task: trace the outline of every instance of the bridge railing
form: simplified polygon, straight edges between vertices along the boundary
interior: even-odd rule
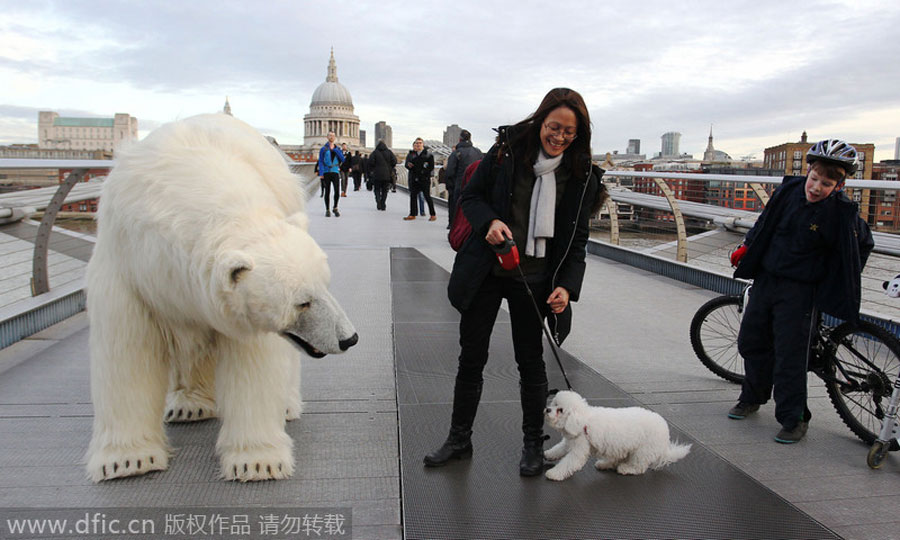
[[[726,275],[732,274],[728,257],[755,221],[775,187],[781,183],[782,177],[610,170],[603,176],[611,195],[606,208],[592,221],[593,237],[599,241]],[[893,320],[900,320],[900,302],[885,296],[882,284],[900,273],[900,203],[897,199],[900,181],[849,180],[845,188],[847,196],[859,204],[861,215],[869,224],[876,242],[875,251],[869,259],[862,278],[864,308]]]
[[[610,170],[603,178],[612,196],[605,209],[592,222],[592,252],[711,289],[723,291],[735,289],[727,256],[755,221],[764,203],[781,178],[768,177]],[[899,302],[884,295],[882,283],[900,273],[900,203],[896,196],[900,183],[887,181],[852,180],[847,183],[847,194],[860,205],[861,213],[875,232],[876,252],[870,258],[863,276],[863,309],[887,320],[900,320]],[[48,295],[52,267],[47,248],[56,213],[62,204],[99,197],[101,182],[76,182],[83,169],[111,168],[115,163],[111,161],[58,160],[0,160],[0,168],[55,167],[71,171],[58,188],[47,188],[0,196],[0,217],[26,206],[45,210],[32,257],[32,293],[36,295],[34,305],[39,307],[41,298],[60,295]],[[318,190],[313,163],[290,162],[291,169],[312,194]],[[432,193],[439,204],[446,203],[441,197],[446,195],[436,173],[432,178]],[[406,186],[407,170],[400,164],[397,168],[399,185]],[[70,300],[71,309],[79,310],[78,303]],[[68,316],[60,311],[56,318]]]

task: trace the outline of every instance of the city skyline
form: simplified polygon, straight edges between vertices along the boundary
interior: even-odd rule
[[[162,123],[200,113],[219,111],[228,95],[235,115],[285,144],[302,144],[304,118],[313,92],[323,79],[331,46],[341,67],[341,82],[350,90],[361,128],[371,133],[379,120],[393,126],[394,148],[405,149],[417,136],[438,141],[447,125],[457,124],[471,130],[475,144],[485,149],[492,143],[492,127],[517,121],[531,113],[549,87],[565,85],[583,94],[593,119],[593,153],[624,152],[630,139],[640,139],[648,157],[656,153],[662,133],[681,132],[681,152],[702,156],[712,123],[716,147],[737,159],[750,154],[761,160],[764,148],[798,139],[804,130],[812,140],[831,137],[876,145],[875,160],[892,159],[900,125],[900,107],[892,91],[900,80],[889,44],[900,22],[900,6],[876,1],[809,2],[794,8],[773,2],[698,3],[691,12],[670,3],[580,2],[564,9],[528,2],[496,7],[506,20],[482,26],[472,14],[480,4],[459,4],[383,2],[376,7],[357,6],[347,24],[322,25],[314,9],[285,2],[261,5],[221,4],[198,0],[190,3],[32,2],[6,6],[0,21],[0,144],[37,142],[37,111],[54,110],[65,116],[110,117],[119,111],[139,118],[140,138]]]

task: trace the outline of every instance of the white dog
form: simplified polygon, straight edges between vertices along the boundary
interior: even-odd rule
[[[614,469],[620,474],[629,475],[641,474],[650,469],[658,469],[675,462],[687,455],[691,446],[674,443],[669,440],[669,430],[666,422],[658,413],[639,407],[619,408],[591,407],[584,398],[572,391],[560,391],[544,411],[549,425],[563,434],[563,440],[544,453],[546,459],[553,461],[561,459],[556,465],[544,473],[548,479],[558,481],[565,480],[584,466],[591,454],[598,458],[594,466],[599,470]]]

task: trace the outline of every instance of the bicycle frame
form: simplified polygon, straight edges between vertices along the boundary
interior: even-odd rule
[[[854,392],[871,392],[873,388],[869,378],[870,374],[850,371],[844,363],[835,359],[835,355],[838,344],[830,339],[830,333],[835,327],[830,327],[821,321],[821,314],[818,329],[819,336],[813,352],[815,365],[811,365],[810,370],[826,383],[836,383],[843,394]],[[841,344],[864,364],[881,377],[886,377],[885,373],[865,356],[852,346],[852,342],[847,341]],[[874,400],[875,408],[874,414],[881,419],[886,413],[881,404],[881,396],[877,396]],[[830,367],[838,371],[844,376],[844,381],[833,375]]]
[[[887,443],[893,439],[900,441],[900,427],[897,422],[898,406],[900,403],[900,373],[892,385],[894,387],[888,407],[884,417],[882,428],[878,438],[881,443]]]

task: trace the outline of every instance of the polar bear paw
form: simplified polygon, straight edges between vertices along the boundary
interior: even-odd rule
[[[168,466],[169,454],[167,450],[161,447],[149,447],[137,448],[131,447],[127,448],[117,447],[107,448],[92,453],[89,458],[87,468],[88,473],[92,481],[97,482],[118,478],[141,475],[158,470],[166,470]]]
[[[221,459],[222,475],[225,479],[243,482],[282,479],[292,477],[294,468],[294,461],[291,448],[288,446],[284,448],[261,447],[243,450],[227,451],[223,452]]]
[[[164,417],[165,422],[174,423],[193,422],[207,420],[216,416],[216,409],[214,400],[208,398],[200,395],[194,392],[186,392],[182,390],[176,390],[167,395]]]

